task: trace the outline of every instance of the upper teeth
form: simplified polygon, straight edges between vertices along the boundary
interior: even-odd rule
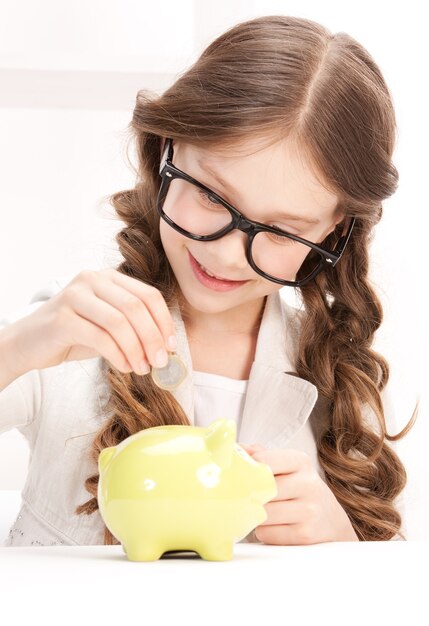
[[[203,266],[201,264],[202,269],[209,275],[218,279],[220,279],[214,275]]]

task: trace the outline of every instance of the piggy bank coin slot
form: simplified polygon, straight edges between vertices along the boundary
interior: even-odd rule
[[[181,358],[176,353],[170,353],[168,356],[168,362],[166,366],[161,368],[151,367],[151,376],[155,384],[162,389],[171,390],[177,389],[187,376],[187,369]]]

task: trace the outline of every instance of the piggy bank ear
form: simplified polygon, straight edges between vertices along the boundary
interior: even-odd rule
[[[115,445],[110,447],[107,447],[102,450],[99,455],[98,460],[99,471],[107,466],[116,449]]]
[[[205,438],[206,442],[206,447],[213,457],[213,461],[219,465],[223,469],[229,468],[232,462],[232,457],[234,453],[234,447],[236,436],[236,423],[232,420],[222,419],[218,419],[211,424],[207,429],[207,433]]]

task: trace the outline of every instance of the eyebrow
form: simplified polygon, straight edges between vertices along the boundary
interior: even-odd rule
[[[199,166],[203,169],[207,170],[213,177],[216,181],[226,189],[231,196],[235,196],[235,191],[233,187],[226,181],[206,163],[203,162],[203,159],[196,159]],[[271,215],[280,216],[291,221],[296,221],[311,224],[319,224],[322,222],[318,219],[313,219],[295,215],[287,214],[281,211],[274,211]]]

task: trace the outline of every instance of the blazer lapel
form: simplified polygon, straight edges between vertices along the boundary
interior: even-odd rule
[[[171,391],[172,394],[182,407],[192,426],[195,422],[194,417],[194,390],[192,376],[192,369],[193,371],[192,360],[186,330],[177,301],[176,301],[170,310],[174,323],[176,331],[177,345],[176,351],[184,363],[187,369],[187,376],[181,385],[175,390]]]
[[[317,388],[311,383],[299,377],[295,372],[294,361],[299,333],[299,312],[285,302],[278,291],[268,295],[259,331],[254,361],[250,373],[248,387],[239,436],[239,440],[244,443],[260,443],[267,447],[281,447],[299,431],[309,417],[318,397]]]
[[[260,443],[267,447],[281,447],[297,433],[308,419],[318,398],[318,393],[315,385],[297,376],[294,366],[294,361],[299,333],[299,312],[285,302],[278,291],[267,296],[258,336],[254,361],[251,368],[241,423],[238,428],[237,441],[244,443]],[[176,328],[178,344],[177,351],[188,369],[188,376],[179,388],[172,393],[184,410],[193,426],[194,424],[194,389],[192,379],[192,361],[184,323],[177,304],[170,309]]]

